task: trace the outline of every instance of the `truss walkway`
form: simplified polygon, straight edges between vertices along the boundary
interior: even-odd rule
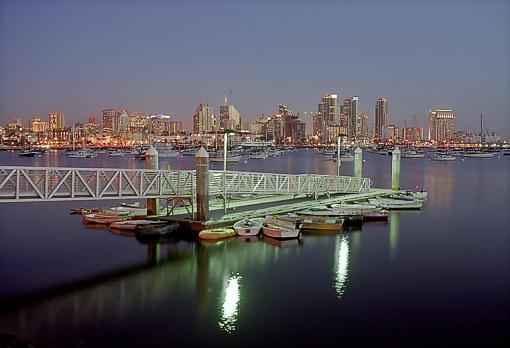
[[[87,200],[137,199],[150,198],[195,197],[196,177],[194,170],[167,171],[163,170],[135,169],[85,168],[35,167],[0,166],[0,202],[20,202]],[[350,193],[369,192],[372,183],[370,178],[308,174],[298,175],[254,172],[209,170],[209,195],[243,194],[286,195],[309,195],[315,198],[320,196],[341,193]]]

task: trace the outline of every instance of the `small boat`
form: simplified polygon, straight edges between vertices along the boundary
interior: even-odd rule
[[[119,157],[124,156],[124,153],[120,150],[114,150],[116,151],[112,151],[108,153],[109,156],[114,157]]]
[[[24,157],[28,157],[41,156],[41,153],[39,151],[31,149],[27,150],[24,150],[18,153],[19,156]]]
[[[279,248],[295,247],[299,246],[299,241],[297,238],[289,239],[278,239],[267,236],[264,236],[263,241],[263,242]]]
[[[437,154],[430,157],[430,160],[437,161],[452,161],[456,160],[456,157],[452,156],[448,154]]]
[[[241,155],[227,155],[227,162],[239,162],[243,156]],[[211,157],[209,158],[211,162],[222,162],[224,161],[224,157],[220,155],[221,156]]]
[[[463,157],[476,158],[491,158],[497,153],[493,152],[477,151],[468,151],[460,155]]]
[[[112,223],[110,224],[110,228],[117,229],[130,230],[134,230],[139,229],[142,227],[148,227],[163,226],[169,224],[165,221],[157,220],[124,220],[126,221],[121,221]]]
[[[213,240],[228,238],[236,235],[236,232],[231,228],[213,228],[209,229],[206,229],[199,232],[199,237],[200,239]]]
[[[272,238],[281,239],[290,239],[299,237],[300,231],[302,224],[296,224],[292,227],[285,221],[280,221],[273,219],[267,219],[267,217],[265,221],[262,225],[262,230],[264,235]]]
[[[381,211],[380,207],[373,205],[365,203],[342,203],[340,204],[331,204],[331,208],[336,209],[337,209],[342,212],[353,212],[360,213],[364,212]]]
[[[403,150],[401,154],[401,158],[423,158],[425,155],[425,153],[418,152],[414,150]]]
[[[158,157],[161,158],[172,158],[176,157],[180,155],[180,152],[175,150],[158,150]]]
[[[311,230],[323,230],[338,231],[342,230],[342,226],[344,222],[344,219],[333,216],[318,216],[308,215],[300,216],[293,214],[288,214],[284,215],[274,216],[272,218],[276,220],[281,220],[290,222],[295,225],[298,224],[302,224],[302,229]]]
[[[237,221],[233,226],[236,233],[240,236],[254,236],[259,234],[264,219],[242,219],[244,220]]]
[[[141,207],[135,207],[121,206],[119,207],[113,207],[108,209],[108,212],[125,213],[129,213],[133,215],[134,216],[143,216],[147,215],[147,208],[145,207],[139,206]]]
[[[177,236],[173,233],[178,230],[179,226],[177,223],[168,223],[163,225],[153,225],[155,226],[144,225],[138,226],[135,230],[135,237],[140,244],[159,243],[166,243],[170,242],[177,241]]]
[[[110,224],[116,222],[123,221],[129,219],[130,215],[121,215],[101,214],[86,214],[88,215],[84,215],[84,222],[87,223],[108,224]]]
[[[396,199],[384,198],[377,198],[373,199],[368,199],[371,204],[377,205],[384,209],[391,210],[421,209],[423,205],[423,201],[413,201]]]
[[[141,205],[140,202],[128,203],[123,203],[125,202],[121,203],[121,206],[125,207],[134,208],[143,208],[145,207]]]
[[[365,212],[362,213],[363,221],[369,221],[384,220],[388,220],[388,218],[390,214],[390,212],[386,210],[379,210],[381,211]]]

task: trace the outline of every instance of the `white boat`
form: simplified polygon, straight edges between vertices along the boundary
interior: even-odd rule
[[[227,155],[227,162],[239,162],[243,156],[241,155]],[[209,158],[211,162],[222,162],[224,161],[224,157],[222,156],[219,156],[215,157],[211,157]]]
[[[334,216],[324,216],[304,215],[300,216],[293,214],[285,214],[287,215],[274,216],[275,219],[280,220],[285,220],[293,222],[294,224],[298,223],[302,223],[302,229],[311,230],[319,230],[338,231],[342,230],[342,226],[345,219]]]
[[[114,157],[120,157],[124,156],[124,153],[120,150],[115,150],[117,151],[112,151],[108,153],[109,156]]]
[[[244,219],[239,221],[234,224],[234,229],[238,236],[253,236],[258,235],[261,229],[263,220],[265,219]]]
[[[180,152],[175,150],[158,150],[158,157],[161,158],[172,158],[176,157],[180,155]]]
[[[491,152],[473,151],[469,151],[462,154],[461,155],[462,157],[477,158],[491,158],[496,154],[495,152]]]
[[[133,216],[143,216],[147,215],[147,208],[145,207],[135,207],[125,206],[121,206],[119,207],[115,207],[109,208],[108,212],[121,213],[128,213],[132,215]]]
[[[83,149],[69,153],[69,157],[72,158],[93,158],[97,157],[97,155],[94,151],[86,149]]]
[[[401,154],[401,158],[423,158],[425,155],[425,153],[421,153],[414,150],[403,150]]]
[[[253,154],[249,154],[248,157],[250,159],[265,159],[270,155],[267,153],[251,153]]]
[[[369,199],[369,203],[375,205],[379,206],[384,209],[391,210],[421,209],[423,202],[414,200],[414,201],[396,199],[386,198],[372,198],[374,199]]]
[[[355,157],[353,155],[349,154],[345,154],[340,156],[340,161],[343,162],[349,162],[354,161]],[[337,161],[337,158],[335,154],[332,159],[333,161]]]
[[[290,239],[299,237],[301,225],[291,227],[284,221],[279,221],[271,219],[266,219],[262,226],[262,230],[264,235],[272,238],[281,239]]]
[[[452,161],[456,160],[456,157],[452,156],[448,154],[437,154],[430,157],[430,160],[437,161]]]

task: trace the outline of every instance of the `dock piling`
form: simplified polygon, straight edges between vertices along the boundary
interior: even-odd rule
[[[392,190],[400,190],[400,163],[401,153],[397,146],[392,152]]]
[[[359,147],[357,147],[354,152],[355,156],[354,169],[354,176],[359,179],[363,178],[362,177],[362,149]]]
[[[196,173],[196,186],[197,208],[197,220],[202,221],[207,221],[209,214],[209,156],[206,150],[202,146],[198,151],[195,156],[196,164],[195,163]]]
[[[159,155],[157,150],[153,146],[149,146],[151,147],[146,151],[145,164],[146,169],[159,170],[159,163],[158,159]],[[159,198],[146,198],[147,211],[147,215],[159,215]]]

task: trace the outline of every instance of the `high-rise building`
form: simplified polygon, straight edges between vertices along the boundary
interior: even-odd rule
[[[452,109],[439,109],[435,110],[430,110],[429,117],[429,132],[428,136],[429,140],[432,140],[438,142],[449,142],[454,139],[455,129],[455,117],[454,113]]]
[[[143,112],[129,112],[128,116],[129,120],[128,122],[129,124],[129,131],[134,134],[144,134],[147,129],[148,131],[149,125],[149,118],[147,114]]]
[[[366,113],[361,113],[358,118],[358,134],[357,138],[366,140],[369,139],[369,133],[368,118],[368,114]]]
[[[235,107],[234,105],[225,105],[220,107],[220,128],[226,130],[226,129],[237,130],[241,130],[241,119],[239,111]]]
[[[182,121],[173,119],[173,120],[170,121],[170,134],[173,135],[177,135],[182,133],[183,129]]]
[[[171,133],[171,117],[168,115],[158,114],[156,115],[151,115],[150,118],[150,133],[156,136],[169,136]]]
[[[214,130],[216,126],[216,121],[215,119],[213,107],[206,104],[200,103],[197,107],[193,116],[193,134],[203,134]]]
[[[321,140],[325,132],[325,125],[323,121],[321,113],[317,112],[313,117],[313,135],[316,136]]]
[[[107,108],[103,110],[103,129],[111,131],[112,129],[112,120],[114,116],[115,112],[116,111],[112,108]]]
[[[388,101],[383,98],[379,98],[376,103],[375,108],[375,125],[374,138],[382,140],[386,138],[385,134],[384,134],[388,124]]]
[[[48,114],[49,126],[51,130],[61,129],[65,128],[64,118],[64,114],[62,113],[57,113],[53,112]]]
[[[128,110],[116,110],[111,120],[111,129],[112,133],[120,135],[126,133],[127,133],[129,124]]]
[[[322,102],[318,106],[318,111],[321,115],[323,121],[327,126],[334,125],[340,125],[340,115],[339,104],[338,100],[339,98],[337,94],[327,94],[322,97]]]
[[[350,139],[355,139],[359,134],[358,124],[359,104],[359,99],[356,95],[352,97],[349,97],[344,100],[343,108],[347,119],[347,134]]]

